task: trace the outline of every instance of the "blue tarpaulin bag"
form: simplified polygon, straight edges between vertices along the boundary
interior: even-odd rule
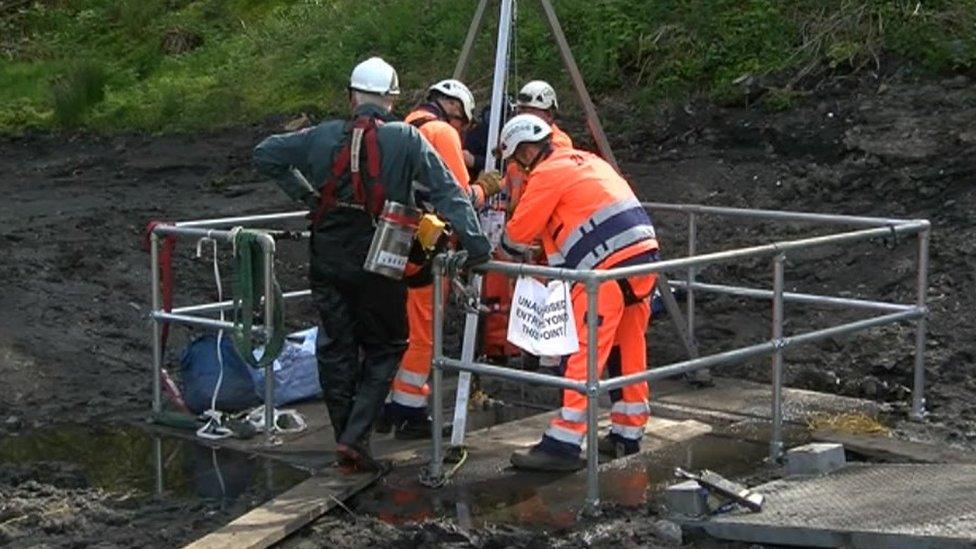
[[[275,386],[274,391],[274,407],[322,396],[322,392],[315,353],[318,329],[310,328],[287,336],[283,350],[274,363]],[[253,380],[252,392],[263,402],[264,393],[265,371],[261,369],[252,369],[250,373]],[[259,357],[263,349],[255,349],[254,353]]]
[[[216,351],[217,333],[208,333],[199,337],[187,346],[181,357],[183,395],[188,408],[194,413],[198,414],[210,408],[212,396],[220,371],[220,364]],[[234,350],[231,338],[225,334],[221,342],[221,353],[224,365],[224,373],[215,407],[220,411],[233,412],[252,408],[262,402],[254,393],[254,387],[249,366],[245,364]]]

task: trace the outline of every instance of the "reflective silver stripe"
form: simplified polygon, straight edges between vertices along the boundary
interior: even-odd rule
[[[577,410],[572,408],[562,407],[560,413],[560,417],[564,420],[570,422],[581,423],[586,421],[586,414],[585,410]]]
[[[353,128],[351,138],[350,149],[351,153],[350,164],[350,169],[352,173],[356,173],[360,171],[360,153],[362,140],[364,133],[364,128]]]
[[[392,397],[392,401],[401,405],[414,408],[424,408],[427,404],[427,397],[422,395],[417,395],[401,392],[403,391],[393,391]]]
[[[614,413],[628,415],[649,415],[649,405],[645,402],[625,402],[621,401],[613,403],[610,413]]]
[[[561,253],[557,252],[552,253],[547,255],[547,261],[550,266],[556,267],[560,266],[565,262],[565,258]]]
[[[644,431],[644,427],[626,426],[616,424],[612,424],[610,432],[630,440],[639,440],[643,437]]]
[[[593,269],[605,259],[615,252],[641,241],[655,238],[655,232],[653,226],[649,225],[637,225],[609,239],[585,256],[575,268],[581,270],[588,270]]]
[[[420,388],[426,384],[428,376],[425,374],[421,374],[413,372],[407,371],[402,368],[398,371],[396,378],[409,385]]]
[[[575,432],[571,430],[556,426],[549,425],[551,426],[546,430],[545,435],[556,440],[567,443],[574,444],[580,447],[584,438],[584,434]]]
[[[570,233],[560,246],[560,248],[565,255],[577,242],[594,229],[608,219],[621,212],[632,209],[641,207],[641,203],[635,198],[625,200],[612,203],[595,212],[585,221]]]

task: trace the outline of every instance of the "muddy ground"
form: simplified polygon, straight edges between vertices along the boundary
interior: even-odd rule
[[[716,107],[702,102],[679,106],[643,124],[622,106],[609,101],[600,106],[611,127],[626,128],[611,135],[618,156],[643,200],[930,219],[933,225],[929,301],[932,312],[927,353],[928,421],[920,425],[903,421],[910,398],[913,334],[911,326],[883,327],[863,336],[794,349],[787,354],[787,384],[891,402],[895,426],[906,435],[976,448],[976,349],[974,304],[976,194],[976,92],[969,77],[921,78],[904,69],[883,77],[834,78],[816,87],[790,112],[771,112],[753,106]],[[178,220],[293,209],[285,197],[249,168],[250,148],[274,126],[269,125],[207,135],[157,137],[136,135],[111,137],[30,135],[0,142],[0,376],[0,437],[29,432],[47,424],[91,420],[106,422],[149,408],[148,258],[139,243],[150,219]],[[786,273],[788,289],[909,302],[914,301],[914,240],[886,240],[843,248],[828,248],[789,256]],[[456,546],[544,546],[554,539],[506,528],[461,533],[446,523],[395,528],[369,521],[343,530],[332,516],[297,541],[303,546],[423,546],[447,541]],[[126,546],[113,499],[73,485],[72,475],[35,474],[0,463],[0,489],[6,501],[39,493],[63,493],[64,502],[100,525],[99,541]],[[698,337],[707,352],[768,338],[768,303],[701,296]],[[668,532],[657,532],[650,509],[638,516],[625,512],[611,516],[612,529],[585,522],[557,539],[566,546],[612,543],[633,546],[669,545]],[[824,228],[705,218],[699,230],[700,252],[827,232]],[[177,304],[214,298],[205,259],[192,259],[191,244],[181,244],[177,269]],[[72,539],[72,522],[50,531],[36,520],[32,528],[2,526],[18,509],[0,506],[0,545],[16,538],[60,544],[89,539],[82,529]],[[769,260],[750,260],[706,269],[699,277],[708,281],[768,287],[771,279]],[[859,317],[856,313],[788,307],[787,333]],[[661,213],[655,217],[668,257],[685,255],[685,218]],[[670,327],[661,322],[649,341],[653,362],[661,365],[682,357]],[[289,288],[301,286],[301,245],[284,244],[282,277]],[[769,360],[758,360],[726,370],[738,376],[767,381]],[[191,537],[187,529],[162,530],[164,542],[177,545]],[[168,356],[172,365],[188,335],[175,329]],[[288,311],[296,326],[312,318],[300,306]]]

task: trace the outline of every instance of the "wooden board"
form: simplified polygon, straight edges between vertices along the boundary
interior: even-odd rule
[[[667,380],[653,385],[652,411],[655,404],[671,405],[741,416],[745,418],[769,419],[771,415],[771,386],[733,378],[715,377],[715,386],[699,389],[692,389],[682,382]],[[783,413],[785,422],[804,424],[812,417],[821,414],[833,414],[845,412],[862,412],[870,416],[876,416],[882,406],[873,401],[818,392],[783,387]]]
[[[845,449],[867,456],[889,462],[949,463],[972,464],[976,463],[976,454],[938,445],[910,441],[887,437],[850,434],[824,430],[813,432],[813,438],[818,441],[839,443],[844,445]]]
[[[188,545],[184,549],[262,549],[270,546],[327,512],[349,497],[373,483],[379,478],[379,474],[366,474],[344,475],[336,470],[330,470],[306,480],[261,506],[256,508],[216,531]]]

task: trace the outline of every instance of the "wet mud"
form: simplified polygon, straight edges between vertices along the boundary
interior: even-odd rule
[[[0,440],[0,546],[21,547],[100,546],[143,547],[181,544],[200,537],[307,478],[309,473],[278,462],[224,449],[211,448],[188,441],[154,437],[136,426],[99,426],[67,424],[39,429],[30,434],[8,436]]]
[[[789,385],[889,402],[896,430],[907,436],[972,448],[976,443],[976,347],[974,305],[976,198],[976,91],[968,77],[920,78],[906,69],[882,77],[832,78],[817,86],[793,111],[771,112],[747,105],[727,107],[691,102],[641,122],[625,106],[606,99],[600,106],[619,158],[642,200],[921,218],[933,221],[929,299],[931,315],[927,353],[927,423],[904,422],[911,395],[914,333],[911,326],[891,326],[787,352],[785,376]],[[147,222],[224,216],[293,209],[286,197],[249,167],[250,147],[276,126],[269,125],[205,135],[159,137],[134,135],[112,137],[31,135],[0,141],[0,376],[0,442],[56,424],[86,422],[104,423],[148,411],[150,392],[147,256],[139,245]],[[150,537],[160,545],[175,546],[200,529],[213,508],[201,503],[161,501],[156,508],[130,507],[124,491],[94,486],[71,465],[0,459],[0,543],[143,545]],[[578,522],[558,533],[493,522],[463,530],[454,519],[392,524],[336,511],[295,539],[306,546],[594,546],[612,544],[645,548],[677,543],[650,501],[636,507],[612,506],[600,522]],[[915,242],[889,240],[790,255],[785,277],[789,290],[913,303]],[[769,303],[699,294],[698,337],[706,353],[724,350],[769,338]],[[700,253],[827,232],[826,228],[707,218],[699,220]],[[194,259],[190,243],[178,245],[176,300],[178,305],[215,298],[206,258]],[[772,268],[766,260],[750,260],[706,268],[698,277],[706,281],[769,288]],[[787,334],[862,317],[857,313],[788,305]],[[670,325],[658,318],[648,338],[652,365],[666,364],[684,357]],[[664,213],[655,216],[667,258],[685,255],[686,218]],[[303,256],[302,244],[282,243],[280,273],[286,288],[302,288]],[[761,358],[722,371],[761,382],[769,379],[769,361]],[[174,328],[166,361],[172,370],[192,332]],[[310,311],[297,303],[286,312],[294,328],[311,321]],[[43,524],[65,507],[84,525]],[[582,128],[567,124],[582,141]]]

